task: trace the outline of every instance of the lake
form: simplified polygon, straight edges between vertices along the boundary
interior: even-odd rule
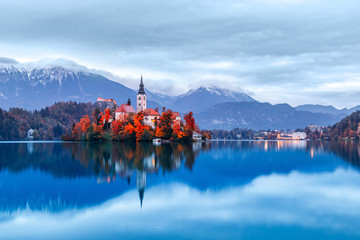
[[[117,143],[23,142],[0,142],[0,239],[190,239],[360,239],[360,146],[358,142],[262,141],[211,141],[213,142],[186,144]]]

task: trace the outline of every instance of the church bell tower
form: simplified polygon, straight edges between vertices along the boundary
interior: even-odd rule
[[[139,86],[139,90],[137,96],[137,104],[136,106],[137,112],[142,111],[143,111],[147,108],[146,105],[146,96],[144,88],[143,79],[141,75],[141,81]]]

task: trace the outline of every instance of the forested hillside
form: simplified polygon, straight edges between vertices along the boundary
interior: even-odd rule
[[[72,124],[79,121],[83,115],[88,115],[90,116],[93,111],[93,107],[91,103],[79,103],[69,101],[71,102],[60,102],[48,107],[41,109],[42,110],[29,111],[19,108],[10,108],[8,112],[0,108],[0,141],[9,140],[23,140],[27,138],[27,134],[30,129],[34,130],[31,135],[34,140],[47,140],[60,139],[61,135],[65,133],[69,133],[71,130]]]
[[[359,139],[360,137],[360,131],[359,133],[360,127],[360,111],[356,111],[343,119],[331,127],[330,132],[330,136],[332,139],[345,138],[354,138]]]

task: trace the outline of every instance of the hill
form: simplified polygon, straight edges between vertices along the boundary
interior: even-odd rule
[[[2,110],[0,107],[0,141],[9,140],[22,140],[26,138],[29,130],[33,129],[34,131],[32,135],[34,140],[48,140],[59,139],[62,134],[70,132],[73,123],[79,121],[83,115],[91,115],[94,109],[91,103],[61,102],[37,111],[37,110],[32,112],[19,108],[12,108],[8,111]]]
[[[352,138],[359,139],[360,137],[360,111],[356,111],[335,124],[330,128],[329,134],[331,139],[348,138]]]

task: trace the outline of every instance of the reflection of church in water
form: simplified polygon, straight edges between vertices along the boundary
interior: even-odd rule
[[[143,167],[140,169],[136,169],[136,183],[139,194],[141,208],[143,202],[144,194],[146,186],[146,179],[147,173],[154,173],[158,171],[159,167],[158,161],[155,160],[155,153],[152,153],[152,154],[142,159],[142,163]],[[133,174],[135,170],[133,168],[129,168],[124,161],[118,161],[120,162],[115,162],[115,172],[123,178],[127,179],[128,183],[130,183],[130,178]],[[181,164],[179,159],[177,164],[175,164],[175,168],[179,168]]]
[[[151,156],[144,158],[143,162],[144,166],[145,167],[141,170],[137,170],[136,178],[137,180],[137,188],[139,193],[140,203],[140,204],[142,208],[142,203],[143,201],[146,184],[146,173],[150,173],[157,172],[158,168],[159,168],[158,164],[155,163],[155,156],[154,152]]]
[[[193,167],[196,158],[200,152],[210,148],[210,144],[200,143],[196,142],[187,144],[174,143],[170,144],[166,143],[152,143],[121,143],[87,144],[76,145],[72,144],[64,145],[65,148],[69,148],[74,159],[79,160],[82,171],[92,176],[97,176],[97,183],[112,183],[119,177],[128,182],[128,187],[135,186],[130,182],[132,178],[136,177],[136,185],[139,193],[140,203],[142,207],[145,192],[149,179],[149,175],[156,173],[162,170],[163,173],[178,170],[182,165],[191,171]],[[29,152],[33,151],[32,147],[29,143],[28,148]]]

